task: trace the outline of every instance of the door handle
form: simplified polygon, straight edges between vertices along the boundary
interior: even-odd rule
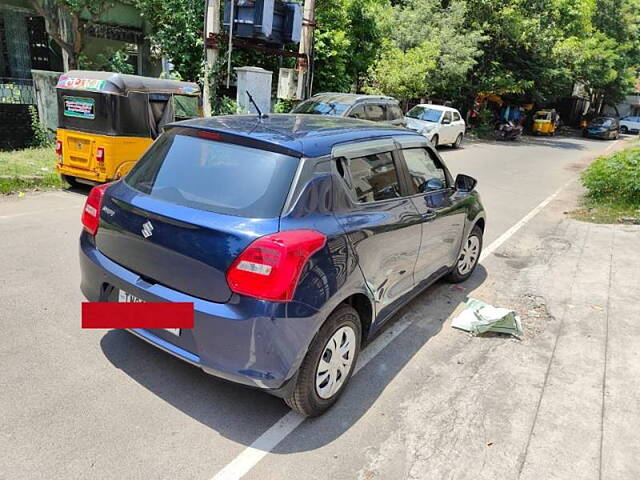
[[[436,216],[436,212],[432,210],[428,210],[428,211],[423,213],[420,215],[422,220],[425,221],[429,221],[433,220]]]

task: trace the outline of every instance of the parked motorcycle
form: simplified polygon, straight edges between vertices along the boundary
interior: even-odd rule
[[[501,140],[514,140],[520,136],[523,132],[523,126],[517,125],[510,121],[504,122],[505,121],[496,123],[494,130],[494,138]]]

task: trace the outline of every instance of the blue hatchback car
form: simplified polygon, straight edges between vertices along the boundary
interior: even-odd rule
[[[265,390],[284,399],[290,407],[307,416],[320,415],[338,399],[353,372],[361,346],[406,302],[442,276],[456,283],[467,279],[476,267],[482,247],[485,215],[472,178],[461,174],[454,181],[440,157],[424,137],[411,131],[359,120],[309,115],[275,115],[260,119],[253,116],[232,116],[192,120],[171,124],[124,179],[94,188],[86,200],[80,244],[81,288],[88,301],[194,302],[195,318],[194,329],[130,330],[134,335],[217,377]]]

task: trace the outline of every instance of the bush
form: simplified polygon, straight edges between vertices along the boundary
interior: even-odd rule
[[[33,135],[31,143],[33,147],[46,147],[52,145],[53,142],[49,135],[47,130],[40,121],[38,113],[36,107],[31,104],[28,108],[31,121],[31,126]]]
[[[582,181],[587,190],[588,197],[597,200],[604,200],[614,202],[622,202],[640,206],[640,145],[616,153],[607,157],[601,157],[594,161],[582,175]]]

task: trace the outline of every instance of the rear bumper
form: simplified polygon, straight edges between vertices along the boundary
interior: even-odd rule
[[[192,302],[194,306],[194,329],[184,330],[179,338],[163,330],[130,329],[131,333],[186,362],[198,366],[207,373],[230,381],[266,390],[278,396],[285,396],[293,385],[290,380],[294,377],[306,353],[308,346],[322,321],[321,313],[305,305],[272,303],[236,296],[229,303],[221,304],[195,298],[160,285],[147,283],[136,274],[111,261],[96,249],[91,238],[83,231],[80,242],[81,290],[88,301],[113,301],[118,289],[124,290],[146,301],[169,301]]]
[[[99,173],[95,171],[80,168],[72,167],[63,163],[56,165],[56,171],[58,174],[65,175],[77,178],[85,179],[93,182],[100,183],[104,183],[108,181],[106,173]]]

